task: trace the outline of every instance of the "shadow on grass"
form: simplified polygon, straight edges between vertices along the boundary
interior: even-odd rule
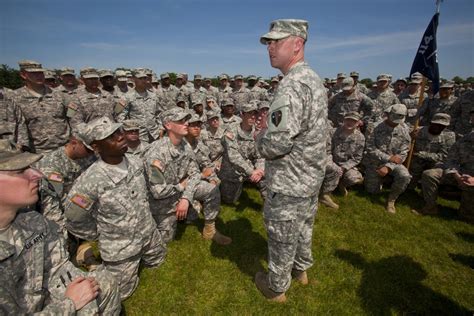
[[[474,256],[465,255],[461,254],[449,254],[450,258],[454,261],[464,265],[471,268],[472,269],[474,269]]]
[[[212,255],[218,258],[228,259],[236,264],[240,271],[252,277],[253,278],[256,272],[264,270],[261,263],[262,259],[266,258],[266,254],[267,244],[265,239],[258,233],[253,231],[251,223],[247,218],[240,218],[235,220],[230,221],[225,224],[225,231],[227,235],[233,239],[232,243],[227,246],[222,246],[212,243],[211,248]]]
[[[456,235],[460,237],[462,239],[467,242],[474,243],[474,234],[466,232],[457,232]]]
[[[247,191],[248,190],[243,190],[238,202],[236,209],[237,212],[243,212],[247,207],[256,211],[260,211],[262,209],[262,205],[251,197],[249,195]]]
[[[361,283],[358,290],[358,294],[361,299],[363,307],[369,315],[389,315],[394,313],[399,314],[454,315],[469,315],[469,311],[443,295],[434,291],[421,283],[426,278],[427,274],[421,265],[408,256],[394,256],[382,259],[375,262],[368,262],[358,253],[340,249],[335,251],[335,256],[349,263],[362,271]]]

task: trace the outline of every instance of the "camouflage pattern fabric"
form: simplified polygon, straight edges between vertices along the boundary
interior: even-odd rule
[[[418,111],[418,115],[421,119],[420,120],[420,125],[425,126],[429,125],[434,115],[438,113],[444,113],[448,114],[452,117],[453,105],[458,98],[454,96],[450,96],[448,99],[432,98],[433,99],[426,98],[422,106]],[[450,125],[450,129],[454,129],[452,122]]]
[[[405,122],[405,123],[411,127],[409,128],[413,128],[417,119],[417,114],[419,107],[419,102],[420,96],[418,90],[417,92],[413,94],[409,94],[407,90],[403,91],[399,96],[400,103],[404,104],[407,108],[407,116]],[[428,99],[428,94],[424,92],[424,100]]]
[[[355,111],[360,113],[365,126],[368,124],[372,117],[374,109],[374,104],[372,100],[368,97],[360,92],[355,90],[352,94],[348,96],[341,92],[332,97],[329,101],[328,119],[332,122],[334,127],[338,127],[342,125],[344,120],[344,115],[348,112]]]
[[[470,120],[470,113],[474,108],[474,90],[470,90],[466,92],[454,102],[452,106],[451,119],[451,126],[454,126],[454,130],[456,134],[456,138],[458,139],[467,134],[471,132],[473,126]]]

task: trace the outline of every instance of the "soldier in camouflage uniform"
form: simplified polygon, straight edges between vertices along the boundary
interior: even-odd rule
[[[358,128],[361,117],[358,112],[349,112],[345,114],[343,126],[337,128],[332,137],[331,152],[334,163],[338,165],[342,170],[342,176],[339,182],[339,188],[345,197],[348,193],[346,188],[363,182],[363,177],[358,167],[362,160],[365,144],[365,138]]]
[[[199,73],[194,75],[193,85],[190,89],[189,92],[189,96],[188,105],[192,105],[196,100],[201,100],[205,99],[207,95],[207,91],[206,90],[202,85],[202,77]]]
[[[366,191],[372,194],[380,193],[382,186],[383,179],[388,175],[393,176],[393,181],[387,202],[386,209],[388,213],[396,213],[395,205],[396,199],[404,192],[411,180],[411,176],[406,167],[402,164],[407,156],[411,140],[409,133],[408,126],[403,123],[407,113],[405,105],[401,104],[395,104],[388,109],[387,114],[387,118],[376,126],[373,132],[367,140],[365,157],[363,162],[366,168],[365,173],[365,185]]]
[[[436,202],[439,184],[445,184],[457,186],[461,191],[461,202],[459,210],[459,214],[470,223],[474,223],[474,130],[471,126],[471,132],[467,134],[460,139],[450,148],[444,168],[436,168],[427,170],[423,172],[421,181],[423,197],[425,201],[425,205],[419,212],[423,214],[435,214],[439,211]],[[470,122],[474,127],[474,108],[470,112]]]
[[[257,77],[253,75],[252,75],[247,78],[249,93],[250,91],[250,99],[253,100],[263,101],[269,98],[267,95],[266,90],[258,86],[257,81]]]
[[[122,97],[129,92],[129,88],[127,84],[128,79],[127,76],[126,72],[123,70],[116,70],[115,73],[116,86],[115,93],[120,97]]]
[[[278,87],[279,81],[278,77],[272,77],[271,80],[270,84],[271,86],[269,90],[267,90],[268,99],[271,101],[273,98],[275,94]]]
[[[13,315],[34,314],[61,315],[68,314],[89,315],[101,314],[108,315],[119,315],[121,308],[117,285],[111,275],[105,271],[92,273],[86,273],[76,268],[67,258],[64,240],[57,225],[47,220],[36,212],[19,210],[19,208],[34,204],[37,200],[38,183],[42,175],[28,166],[38,160],[42,156],[26,153],[21,153],[12,149],[10,144],[0,141],[0,185],[2,192],[0,199],[0,259],[1,263],[0,286],[0,313]]]
[[[474,108],[474,90],[469,90],[463,94],[454,102],[452,106],[451,117],[451,126],[455,127],[453,129],[456,134],[456,139],[460,139],[464,135],[470,133],[472,129],[472,123],[469,119],[470,115],[469,114]]]
[[[453,90],[454,84],[451,80],[447,82],[443,82],[440,86],[439,94],[439,98],[428,98],[424,100],[422,107],[418,110],[418,114],[417,114],[420,119],[420,125],[425,126],[429,125],[433,117],[437,113],[445,113],[451,115],[453,108],[452,106],[457,99],[453,94]],[[454,125],[449,128],[454,130]]]
[[[342,83],[342,91],[334,96],[329,101],[328,118],[336,128],[341,126],[344,120],[344,116],[347,112],[356,111],[361,113],[363,125],[364,127],[368,125],[371,119],[374,108],[374,104],[372,100],[355,88],[353,79],[349,77],[344,79]]]
[[[226,129],[222,125],[220,119],[220,112],[216,110],[212,110],[207,112],[207,130],[202,132],[201,136],[203,143],[208,147],[210,151],[209,156],[210,160],[215,164],[217,170],[221,168],[222,157],[224,153],[224,148],[223,143],[225,135]]]
[[[65,67],[60,70],[60,73],[61,85],[55,89],[65,94],[75,94],[78,87],[78,83],[76,78],[74,69],[73,69],[69,67]]]
[[[162,111],[172,108],[175,106],[177,97],[179,93],[179,89],[175,86],[171,84],[171,81],[169,73],[164,73],[160,75],[161,81],[161,87],[160,89],[162,97]]]
[[[251,99],[251,95],[249,89],[245,87],[242,75],[235,75],[234,78],[234,87],[232,92],[230,95],[230,97],[234,102],[236,113],[239,113],[241,109],[240,107],[244,104],[248,104]]]
[[[139,121],[135,120],[125,120],[121,123],[123,124],[124,136],[127,143],[128,150],[126,154],[135,155],[139,157],[143,157],[149,146],[149,143],[141,141],[139,133],[140,129]]]
[[[99,75],[96,69],[88,67],[81,69],[80,74],[85,86],[78,88],[76,98],[68,104],[67,116],[73,129],[80,123],[87,123],[97,118],[104,116],[106,116],[114,120],[116,115],[122,111],[126,103],[122,100],[118,100],[110,93],[102,90],[100,87]]]
[[[201,181],[201,174],[192,149],[183,139],[188,132],[188,125],[187,121],[190,117],[189,113],[178,107],[165,111],[162,115],[162,122],[167,131],[167,136],[153,143],[145,155],[145,165],[148,177],[148,187],[152,197],[150,201],[151,211],[165,242],[171,241],[176,234],[177,220],[182,220],[186,218],[189,208],[193,203],[195,199],[202,203],[205,224],[202,235],[204,239],[211,240],[221,245],[229,245],[232,240],[215,229],[215,221],[220,211],[220,195],[218,187],[206,181]]]
[[[121,300],[130,297],[138,285],[138,271],[141,263],[149,267],[156,267],[162,264],[166,255],[166,247],[163,241],[150,212],[147,193],[142,159],[129,155],[125,155],[127,147],[121,127],[122,123],[114,123],[107,117],[103,117],[88,123],[89,133],[93,137],[86,141],[101,157],[78,178],[69,193],[65,203],[66,229],[77,237],[86,240],[98,240],[98,247],[104,264],[97,271],[104,269],[110,272],[119,283]]]
[[[268,236],[268,275],[259,271],[255,277],[256,286],[266,298],[280,302],[286,301],[285,291],[290,287],[292,275],[303,284],[308,284],[307,271],[313,264],[311,250],[313,225],[318,203],[318,194],[324,177],[326,157],[326,141],[328,124],[327,117],[327,97],[325,89],[319,77],[304,60],[304,44],[307,38],[308,22],[301,20],[276,20],[271,23],[270,32],[261,37],[260,41],[267,46],[272,67],[280,69],[284,75],[269,109],[268,128],[261,133],[257,139],[257,151],[266,159],[265,172],[267,184],[267,193],[263,213]]]
[[[434,115],[430,125],[421,127],[420,129],[416,131],[414,151],[410,167],[410,172],[412,176],[411,187],[414,188],[418,183],[424,170],[443,167],[442,166],[445,160],[451,147],[455,142],[455,133],[446,129],[446,128],[450,123],[450,115],[443,113],[438,113]]]
[[[376,89],[372,90],[367,96],[374,101],[373,122],[370,122],[366,130],[366,136],[371,133],[375,125],[376,125],[383,120],[383,115],[388,108],[392,105],[400,103],[397,96],[393,93],[389,87],[390,79],[388,75],[384,74],[380,74],[377,78]]]
[[[256,184],[259,189],[263,199],[265,199],[264,166],[264,161],[258,153],[256,149],[254,137],[255,129],[255,122],[258,109],[256,103],[243,104],[241,115],[242,121],[240,125],[236,125],[227,132],[226,131],[223,144],[224,146],[224,153],[221,166],[218,175],[221,180],[221,184],[220,188],[222,200],[226,203],[235,203],[241,195],[244,181],[248,181]]]
[[[26,147],[29,151],[39,153],[50,152],[67,143],[70,135],[70,130],[66,115],[67,111],[67,107],[65,101],[60,93],[52,90],[44,84],[44,71],[39,63],[32,61],[20,61],[20,75],[25,82],[25,86],[14,91],[12,96],[13,108],[12,122],[15,126],[17,145]]]
[[[394,91],[393,89],[394,94],[398,97],[401,93],[405,91],[406,88],[408,83],[406,79],[404,78],[400,78],[393,84],[394,88]]]
[[[358,81],[359,77],[359,73],[355,71],[353,71],[350,73],[350,77],[354,80],[354,86],[357,90],[366,95],[369,93],[369,89],[363,84],[359,82]]]
[[[330,208],[338,210],[339,205],[333,201],[330,194],[338,185],[339,181],[342,176],[342,170],[333,160],[331,149],[331,140],[334,129],[330,128],[327,134],[326,146],[327,156],[326,166],[324,180],[320,191],[319,202],[324,205]]]
[[[236,125],[240,124],[241,123],[241,119],[239,116],[235,115],[235,103],[233,99],[229,98],[230,99],[226,99],[221,103],[222,113],[221,111],[222,118],[222,122],[223,126],[225,129],[229,129]]]
[[[146,82],[147,76],[145,72],[140,70],[133,70],[133,79],[135,83],[135,88],[130,90],[125,96],[125,109],[118,115],[117,120],[121,122],[127,119],[137,120],[140,128],[140,139],[144,142],[151,142],[159,138],[163,128],[162,127],[158,117],[164,108],[160,104],[161,100],[157,95],[151,92],[146,89]]]
[[[219,90],[211,84],[212,82],[211,78],[207,77],[205,77],[203,81],[203,88],[206,89],[206,97],[212,96],[213,97],[216,99],[218,98],[218,94]]]
[[[2,129],[2,134],[6,139],[7,135],[9,139],[13,140],[15,129],[14,109],[13,102],[11,98],[13,91],[5,87],[0,87],[0,129]]]
[[[229,77],[225,74],[221,74],[218,78],[220,84],[218,88],[218,96],[217,100],[219,104],[225,99],[231,98],[230,97],[231,92],[232,94],[232,89],[229,85],[228,82]]]
[[[335,81],[329,90],[330,97],[331,97],[341,92],[342,92],[342,83],[345,78],[346,78],[346,74],[344,73],[338,73],[336,78]]]
[[[99,80],[101,84],[102,91],[105,93],[109,93],[115,96],[116,94],[115,80],[113,72],[109,69],[102,69],[98,71],[99,76]]]
[[[407,108],[407,117],[405,122],[412,130],[414,126],[417,119],[417,114],[419,107],[420,92],[422,79],[422,75],[418,73],[413,73],[408,85],[408,88],[398,96],[400,103],[404,104]],[[424,92],[424,99],[428,99],[428,95]]]

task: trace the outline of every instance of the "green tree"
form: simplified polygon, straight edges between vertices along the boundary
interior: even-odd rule
[[[474,77],[471,76],[467,78],[466,81],[468,83],[473,84],[474,82]]]
[[[372,79],[368,78],[364,78],[364,79],[358,81],[363,84],[368,88],[371,89],[374,82],[373,83]]]
[[[456,84],[460,84],[464,83],[464,79],[460,78],[462,77],[456,76],[452,78],[452,82],[453,80]]]
[[[2,64],[0,68],[0,87],[6,87],[11,89],[15,89],[19,88],[23,86],[23,82],[20,76],[20,74],[18,70],[11,68],[8,66],[4,64]]]

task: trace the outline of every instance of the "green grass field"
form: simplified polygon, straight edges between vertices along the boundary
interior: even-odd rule
[[[379,196],[369,196],[361,188],[351,192],[347,198],[336,195],[335,199],[341,206],[337,211],[320,206],[314,226],[313,249],[315,264],[308,272],[311,282],[306,287],[293,282],[287,294],[288,302],[284,304],[267,302],[254,286],[253,279],[255,272],[266,269],[266,235],[261,212],[261,202],[258,191],[252,188],[246,188],[238,205],[224,205],[217,225],[220,230],[233,238],[233,243],[227,247],[218,246],[201,238],[202,220],[195,225],[179,225],[177,239],[170,244],[166,261],[159,269],[143,269],[139,286],[133,296],[124,303],[125,315],[181,314],[224,314],[301,315],[406,314],[471,314],[474,309],[474,227],[459,220],[456,213],[459,202],[441,200],[441,215],[421,217],[413,214],[409,209],[422,206],[422,198],[415,192],[407,192],[400,198],[395,216],[384,211],[386,193]]]

